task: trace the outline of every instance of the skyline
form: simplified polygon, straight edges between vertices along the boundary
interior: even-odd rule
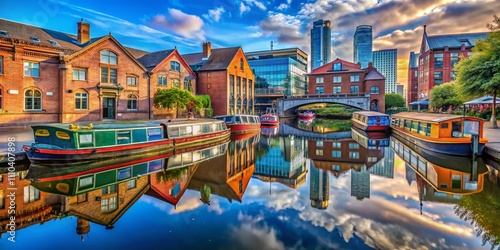
[[[422,37],[423,25],[426,24],[428,35],[482,32],[488,31],[485,25],[492,21],[496,9],[500,9],[500,2],[492,0],[475,1],[471,0],[427,0],[419,1],[401,0],[397,1],[381,0],[319,0],[311,1],[283,0],[216,0],[208,3],[197,0],[186,3],[178,0],[159,2],[148,0],[139,3],[134,1],[82,2],[43,0],[28,0],[21,6],[4,0],[0,0],[4,10],[10,10],[1,14],[1,18],[76,35],[76,23],[82,19],[91,24],[91,37],[98,37],[111,33],[122,45],[148,51],[158,51],[177,47],[181,54],[200,52],[202,43],[208,41],[212,43],[213,48],[242,46],[244,52],[270,50],[270,41],[274,42],[274,49],[297,47],[303,50],[310,56],[310,32],[313,22],[319,19],[331,20],[332,38],[332,61],[338,57],[351,62],[353,47],[353,38],[356,26],[365,24],[373,26],[373,50],[398,49],[398,83],[407,84],[407,68],[410,50],[418,53]]]

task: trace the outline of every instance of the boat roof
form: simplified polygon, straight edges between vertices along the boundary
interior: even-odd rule
[[[189,125],[207,123],[213,122],[218,123],[223,123],[222,121],[215,119],[200,118],[197,118],[193,119],[165,119],[152,121],[156,124],[173,125]]]
[[[443,114],[433,113],[423,113],[407,112],[403,112],[401,113],[393,114],[392,117],[399,118],[406,118],[414,120],[419,120],[432,122],[436,122],[436,123],[455,119],[464,118],[464,116],[460,115]],[[482,120],[482,119],[474,117],[466,116],[465,117],[465,118],[477,120]]]
[[[226,117],[230,116],[228,117],[239,116],[249,116],[258,117],[257,115],[243,114],[235,114],[233,115],[220,115],[214,116],[214,118],[221,117]]]
[[[372,111],[355,111],[357,112],[353,112],[364,116],[390,116],[388,115],[383,113]]]

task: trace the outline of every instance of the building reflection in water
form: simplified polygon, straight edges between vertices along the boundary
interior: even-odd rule
[[[304,155],[305,151],[305,144],[304,139],[293,136],[279,137],[272,138],[263,136],[259,147],[265,148],[265,152],[262,156],[257,158],[256,160],[254,177],[266,182],[277,182],[292,188],[296,188],[305,183],[307,170],[306,163]]]
[[[112,229],[114,225],[129,208],[145,193],[175,206],[182,196],[194,174],[201,165],[211,159],[228,155],[229,142],[220,142],[206,145],[202,148],[184,150],[167,158],[151,159],[146,158],[142,161],[127,162],[116,160],[113,165],[104,164],[100,166],[96,163],[88,166],[79,167],[80,172],[71,172],[71,167],[64,170],[58,170],[62,175],[51,175],[46,166],[31,165],[27,178],[32,179],[31,186],[29,180],[23,180],[23,171],[19,176],[18,189],[26,190],[24,201],[34,201],[27,203],[20,200],[17,204],[29,205],[33,208],[19,207],[24,213],[25,210],[45,212],[51,216],[42,217],[45,221],[58,216],[73,216],[77,217],[76,233],[82,237],[90,232],[90,222],[104,226],[108,229]],[[7,222],[2,220],[2,228],[4,228]],[[19,225],[22,225],[22,221],[18,221]],[[210,164],[206,168],[210,169]]]
[[[418,190],[421,208],[425,201],[447,203],[456,203],[461,199],[463,195],[468,195],[478,193],[483,190],[484,182],[484,176],[489,172],[482,158],[475,160],[465,157],[445,155],[426,150],[415,146],[406,144],[394,137],[391,137],[390,148],[405,162],[406,176],[409,186],[415,181]]]
[[[308,140],[308,155],[311,161],[311,174],[310,191],[311,205],[316,208],[325,209],[329,204],[316,194],[321,193],[328,196],[328,193],[322,190],[328,190],[329,181],[322,181],[326,173],[331,172],[335,178],[347,173],[350,171],[351,181],[351,195],[361,200],[370,197],[370,174],[374,174],[390,178],[394,176],[393,157],[389,156],[386,161],[382,161],[387,151],[388,139],[384,133],[378,134],[354,133],[358,131],[353,131],[352,137],[335,140]],[[317,188],[316,183],[320,183],[326,187]],[[318,171],[314,170],[315,168],[322,171]],[[312,201],[318,200],[317,203]],[[313,181],[314,177],[317,181]]]

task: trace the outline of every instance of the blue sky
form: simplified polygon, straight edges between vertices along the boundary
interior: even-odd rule
[[[3,18],[72,34],[76,34],[76,22],[82,18],[91,24],[91,37],[106,35],[110,32],[124,45],[150,51],[170,49],[176,46],[182,54],[201,51],[201,42],[210,41],[213,47],[223,47],[242,46],[245,51],[269,50],[273,40],[275,49],[293,47],[298,47],[309,53],[310,41],[310,31],[313,20],[321,19],[330,20],[332,24],[333,60],[337,57],[352,61],[352,38],[356,26],[363,24],[373,25],[374,34],[374,50],[398,48],[398,82],[406,83],[406,69],[410,50],[418,52],[423,30],[422,25],[427,24],[429,35],[487,31],[485,24],[493,20],[493,14],[500,14],[500,1],[490,0],[310,0],[306,1],[292,0],[216,0],[212,1],[200,0],[166,0],[160,1],[150,0],[134,1],[128,0],[90,1],[81,1],[25,0],[20,4],[14,1],[0,0],[0,18]]]

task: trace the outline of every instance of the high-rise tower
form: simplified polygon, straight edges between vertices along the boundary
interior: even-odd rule
[[[355,63],[360,62],[362,68],[368,67],[368,63],[372,61],[372,42],[373,38],[372,31],[372,26],[366,25],[361,25],[356,27],[356,31],[354,35],[353,50],[353,62]]]
[[[313,22],[313,27],[311,30],[311,70],[319,67],[331,61],[331,24],[329,20],[325,20],[320,19],[320,20]]]

